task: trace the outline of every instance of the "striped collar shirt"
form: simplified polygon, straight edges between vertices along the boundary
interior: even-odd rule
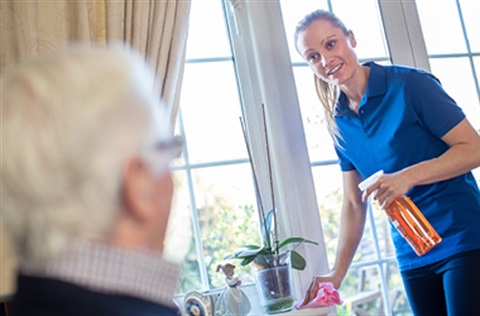
[[[71,251],[59,258],[42,266],[34,265],[27,263],[21,264],[21,273],[32,276],[53,278],[87,288],[94,291],[115,294],[132,296],[168,306],[175,307],[173,299],[178,283],[180,268],[178,264],[165,260],[162,255],[156,252],[143,250],[141,251],[121,248],[110,245],[94,243],[82,242]]]

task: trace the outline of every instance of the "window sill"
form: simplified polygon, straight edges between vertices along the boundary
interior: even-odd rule
[[[298,315],[298,316],[302,315],[307,316],[316,315],[320,316],[327,315],[330,313],[330,307],[321,307],[317,308],[310,308],[297,310],[293,310],[289,312],[286,313],[276,314],[276,316],[294,316]]]

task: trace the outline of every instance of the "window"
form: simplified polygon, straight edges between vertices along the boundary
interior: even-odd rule
[[[480,90],[479,86],[480,74],[480,25],[477,21],[480,17],[480,2],[470,0],[444,0],[433,3],[425,0],[417,0],[417,5],[431,68],[432,72],[440,79],[445,88],[462,107],[475,128],[480,129]]]
[[[183,245],[175,245],[176,250],[186,253],[179,295],[193,289],[209,291],[223,286],[223,278],[215,270],[216,265],[226,253],[247,242],[258,243],[259,229],[251,170],[239,120],[240,115],[245,120],[254,152],[254,160],[260,167],[265,167],[263,128],[260,115],[260,104],[266,105],[272,141],[276,192],[283,212],[283,231],[321,242],[321,247],[305,247],[301,249],[308,262],[306,271],[297,274],[298,292],[303,291],[313,275],[326,272],[333,262],[338,234],[339,212],[341,200],[341,176],[331,140],[323,124],[322,115],[313,86],[313,75],[295,51],[292,41],[294,26],[307,13],[319,8],[332,10],[354,31],[359,45],[356,51],[361,61],[373,60],[383,64],[427,60],[448,91],[457,99],[476,128],[480,128],[478,77],[480,62],[480,45],[478,37],[478,3],[470,0],[441,0],[433,5],[443,7],[453,25],[444,31],[453,32],[447,37],[457,44],[446,43],[445,36],[434,38],[439,28],[436,11],[428,8],[432,1],[417,0],[419,21],[409,12],[416,11],[415,3],[368,0],[356,1],[314,0],[248,1],[192,0],[191,15],[186,64],[177,129],[186,139],[186,149],[183,157],[174,168],[178,185],[175,212],[182,223],[173,227],[191,233]],[[372,314],[410,313],[394,257],[394,250],[389,237],[389,227],[384,215],[374,205],[369,211],[365,234],[350,271],[341,289],[342,297],[349,302],[340,312],[348,312],[354,309]],[[249,267],[241,269],[235,269],[246,286],[253,281]],[[425,42],[415,42],[422,30]],[[416,49],[425,44],[428,52]],[[395,17],[405,15],[402,23]],[[466,80],[454,80],[460,76]]]
[[[240,124],[241,109],[233,58],[221,1],[192,1],[187,57],[181,97],[181,104],[177,127],[186,140],[186,147],[183,158],[177,165],[175,175],[178,184],[175,211],[184,214],[182,221],[185,231],[190,231],[189,245],[183,265],[183,275],[179,292],[184,293],[191,289],[206,290],[223,287],[223,277],[215,271],[215,267],[222,259],[223,255],[248,241],[258,243],[257,219],[254,212],[255,198],[250,167]],[[192,228],[188,227],[184,223],[192,223]],[[184,215],[187,209],[190,216]]]
[[[479,22],[480,16],[480,2],[472,0],[441,0],[434,3],[427,0],[416,0],[417,7],[432,73],[438,77],[446,91],[455,99],[462,108],[473,126],[480,132],[480,26]],[[477,167],[474,173],[480,185],[480,171]]]

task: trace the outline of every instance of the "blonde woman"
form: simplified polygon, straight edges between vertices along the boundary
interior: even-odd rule
[[[179,274],[179,264],[165,260],[162,253],[174,186],[168,163],[181,152],[180,143],[173,137],[154,90],[154,77],[142,58],[126,48],[73,47],[50,56],[21,64],[2,77],[2,159],[1,170],[2,222],[10,235],[20,259],[17,288],[13,304],[14,315],[177,315],[177,309],[172,300]]]
[[[412,310],[417,315],[480,315],[480,207],[479,190],[471,171],[480,165],[480,138],[456,103],[444,90],[434,76],[422,70],[398,66],[382,66],[372,62],[360,65],[354,50],[357,44],[354,34],[331,12],[319,10],[308,15],[298,24],[295,34],[296,48],[315,74],[317,90],[336,149],[343,174],[343,200],[339,238],[335,263],[329,275],[314,277],[304,302],[312,300],[320,282],[331,281],[338,289],[347,272],[362,235],[365,223],[366,199],[371,195],[386,209],[396,197],[407,195],[414,201],[442,238],[442,242],[420,258],[392,226],[392,234],[399,266]],[[387,172],[362,194],[357,187],[361,180],[381,169]]]

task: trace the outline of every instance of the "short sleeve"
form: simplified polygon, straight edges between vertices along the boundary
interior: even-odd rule
[[[339,164],[342,171],[349,171],[354,170],[356,169],[352,162],[348,158],[342,149],[335,145],[335,150],[339,159]]]
[[[438,138],[442,137],[466,117],[462,110],[452,98],[447,93],[441,85],[439,80],[431,74],[423,71],[416,70],[411,72],[406,83],[406,97],[409,101],[420,119],[421,123],[433,134]]]

